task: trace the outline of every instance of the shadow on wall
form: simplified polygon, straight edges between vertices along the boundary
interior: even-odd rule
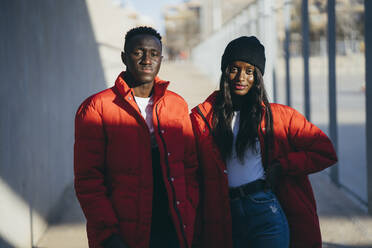
[[[0,237],[0,247],[3,248],[13,248],[13,246],[12,246],[7,242]]]
[[[0,189],[1,196],[0,213],[0,247],[28,247],[37,242],[50,220],[57,218],[63,204],[60,204],[61,198],[73,181],[73,166],[74,116],[79,104],[89,95],[105,88],[104,73],[85,0],[67,2],[55,0],[48,1],[38,0],[33,1],[21,0],[1,0],[0,5],[0,29],[3,38],[0,42],[0,73],[1,77],[0,94]]]

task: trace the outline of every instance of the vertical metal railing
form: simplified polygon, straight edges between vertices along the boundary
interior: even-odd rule
[[[285,82],[286,90],[285,88],[286,94],[286,104],[291,107],[291,91],[290,70],[290,20],[291,2],[287,0],[284,4],[285,32],[285,42],[284,46],[285,58],[285,78],[286,84]]]
[[[328,14],[328,67],[329,96],[329,133],[330,137],[333,143],[337,154],[338,148],[337,121],[337,113],[336,90],[336,42],[335,19],[335,0],[328,0],[328,4],[327,8]],[[336,185],[340,185],[339,184],[338,166],[332,166],[330,175],[332,180]]]
[[[310,112],[310,89],[309,68],[309,23],[308,4],[308,0],[302,0],[302,23],[301,21],[302,29],[302,51],[303,55],[304,71],[304,109],[306,118],[309,120],[311,119]]]
[[[364,0],[365,8],[365,44],[366,82],[366,116],[366,126],[367,140],[366,144],[367,166],[367,180],[368,210],[371,215],[372,213],[372,31],[370,27],[372,26],[372,0]]]

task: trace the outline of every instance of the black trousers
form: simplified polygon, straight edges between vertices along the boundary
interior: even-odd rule
[[[152,214],[151,231],[150,244],[150,248],[156,248],[160,247],[165,248],[179,248],[179,241],[175,230],[174,225],[169,212],[169,208],[168,197],[164,183],[160,163],[160,156],[158,148],[153,148],[152,151],[153,182],[153,191]]]

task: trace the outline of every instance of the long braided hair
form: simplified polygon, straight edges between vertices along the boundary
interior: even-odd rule
[[[265,128],[266,132],[264,136],[265,143],[263,163],[265,169],[267,166],[269,152],[273,146],[274,142],[272,113],[263,81],[263,78],[260,70],[255,66],[254,73],[254,83],[244,98],[240,111],[240,117],[239,130],[236,141],[235,146],[238,159],[242,161],[244,160],[244,155],[247,148],[256,149],[256,144],[259,133],[257,132],[262,131],[262,127],[260,126],[262,118],[265,118]],[[227,76],[228,66],[224,74],[223,72],[220,79],[220,89],[217,95],[215,103],[213,106],[213,128],[212,132],[213,138],[224,160],[231,158],[233,146],[233,132],[231,127],[231,123],[234,115],[233,102],[229,82]]]

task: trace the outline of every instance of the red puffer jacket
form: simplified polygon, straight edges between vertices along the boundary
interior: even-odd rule
[[[290,107],[278,104],[271,104],[273,118],[275,147],[269,160],[278,159],[282,165],[283,173],[277,195],[287,217],[290,228],[290,241],[291,247],[306,248],[312,248],[321,247],[321,237],[315,201],[310,183],[307,175],[322,170],[335,163],[337,159],[332,143],[322,131],[303,117],[300,113]],[[200,211],[199,236],[198,247],[228,248],[232,247],[232,224],[230,211],[226,165],[223,161],[216,146],[213,141],[206,123],[195,107],[191,114],[191,118],[197,143],[202,174]],[[216,95],[216,91],[203,103],[198,108],[212,127],[212,108]],[[264,151],[264,139],[260,134],[261,151]],[[261,127],[266,126],[262,122]]]
[[[118,233],[129,246],[134,248],[147,248],[149,244],[152,210],[153,184],[150,133],[135,101],[133,91],[123,80],[124,71],[117,79],[114,86],[90,97],[82,103],[77,112],[75,122],[74,168],[75,178],[75,190],[87,220],[87,232],[90,247],[101,247],[100,243],[114,233]],[[168,195],[170,211],[181,247],[191,247],[195,217],[195,210],[198,204],[199,194],[196,173],[198,167],[193,132],[186,102],[178,95],[166,89],[169,83],[156,78],[154,89],[154,101],[153,120],[156,139],[159,149],[163,177]]]

